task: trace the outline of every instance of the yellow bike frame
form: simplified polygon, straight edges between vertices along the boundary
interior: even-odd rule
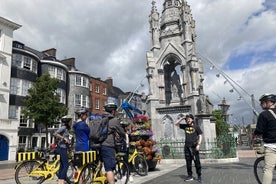
[[[32,170],[32,171],[29,175],[29,176],[34,177],[40,177],[42,176],[48,180],[53,180],[53,179],[55,175],[59,169],[60,168],[60,164],[57,163],[60,161],[60,156],[58,155],[56,160],[52,163],[50,163],[47,159],[47,162],[45,164],[45,168],[42,168],[40,167],[41,165]]]

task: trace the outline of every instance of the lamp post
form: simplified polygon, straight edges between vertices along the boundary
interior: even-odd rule
[[[224,97],[222,101],[220,105],[219,103],[218,105],[220,108],[222,112],[222,114],[224,118],[225,122],[228,122],[229,118],[229,114],[227,114],[227,113],[229,109],[230,105],[227,104],[225,99]]]

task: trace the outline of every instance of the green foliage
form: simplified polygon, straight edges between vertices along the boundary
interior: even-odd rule
[[[32,84],[34,85],[28,90],[28,94],[24,99],[24,104],[25,106],[22,112],[26,118],[33,119],[35,124],[42,124],[45,126],[46,130],[46,136],[47,144],[48,146],[48,141],[47,137],[48,133],[48,126],[52,126],[61,117],[66,114],[67,110],[66,106],[62,104],[59,103],[60,99],[59,95],[56,91],[59,80],[55,78],[51,78],[49,74],[47,73],[37,78],[36,82]]]
[[[221,110],[214,110],[212,113],[212,114],[216,119],[216,134],[218,138],[219,136],[228,134],[230,126],[224,119],[224,117]]]

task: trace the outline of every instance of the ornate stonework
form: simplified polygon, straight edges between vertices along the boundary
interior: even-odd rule
[[[147,52],[147,68],[146,68],[149,87],[149,95],[147,101],[147,111],[151,118],[154,135],[157,140],[164,137],[177,138],[184,137],[184,132],[177,130],[178,128],[174,126],[175,121],[181,116],[187,113],[192,113],[197,117],[197,121],[207,134],[204,139],[205,141],[213,139],[216,136],[209,136],[209,134],[215,135],[215,130],[214,125],[210,125],[210,115],[212,111],[204,93],[203,86],[204,77],[203,68],[203,64],[196,54],[196,45],[195,22],[192,16],[190,7],[185,0],[164,0],[161,19],[154,1],[152,1],[152,9],[149,16],[150,30],[152,41],[152,46],[151,50]]]

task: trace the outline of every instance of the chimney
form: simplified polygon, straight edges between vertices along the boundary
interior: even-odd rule
[[[70,58],[66,59],[59,61],[64,64],[68,67],[71,68],[75,68],[75,58]]]
[[[52,49],[49,49],[41,52],[49,56],[57,57],[56,56],[56,49],[54,48],[50,48]]]
[[[105,80],[109,87],[113,87],[113,81],[112,77],[109,77]]]

